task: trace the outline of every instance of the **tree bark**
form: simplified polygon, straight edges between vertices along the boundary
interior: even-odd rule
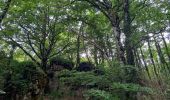
[[[78,34],[77,39],[77,54],[76,63],[76,67],[78,67],[80,63],[80,36]]]
[[[8,65],[12,64],[11,63],[11,61],[13,61],[14,52],[16,48],[17,47],[13,44],[10,46],[12,47],[10,51],[10,57],[9,55]]]
[[[162,33],[160,33],[165,47],[166,53],[168,57],[169,61],[170,61],[170,54],[169,49],[167,45],[166,41]]]
[[[134,54],[135,62],[135,66],[136,66],[140,69],[141,68],[140,63],[140,61],[138,57],[139,55],[137,53],[136,48],[133,52]]]
[[[163,66],[165,65],[170,73],[170,69],[164,57],[163,53],[159,44],[157,41],[155,35],[154,38],[153,36],[154,40],[157,51],[159,58],[159,59],[161,63],[162,65],[163,63]],[[164,67],[164,68],[165,68],[166,67]]]
[[[154,72],[157,78],[158,78],[158,75],[156,67],[154,60],[154,59],[151,48],[150,40],[148,38],[147,43],[148,41],[148,46],[150,57],[152,64],[154,68]]]
[[[127,64],[130,65],[134,65],[135,64],[134,61],[134,56],[132,46],[131,40],[130,39],[132,34],[131,29],[131,21],[129,9],[129,0],[124,0],[124,33],[126,37],[125,40],[125,46],[126,54]]]
[[[95,65],[98,66],[98,55],[97,57],[98,53],[97,49],[94,44],[94,53],[93,51]]]
[[[144,64],[144,66],[148,75],[149,78],[151,79],[149,71],[147,64],[145,60],[144,54],[141,48],[140,47],[141,57],[142,55],[142,60]]]
[[[125,37],[125,43],[126,59],[126,63],[127,65],[131,65],[131,66],[135,67],[135,64],[133,51],[131,39],[132,35],[131,26],[131,18],[129,6],[130,4],[129,5],[129,0],[124,0],[123,11],[124,9],[124,28],[123,26]],[[137,71],[134,69],[126,69],[126,73],[131,76],[129,78],[129,80],[127,80],[127,83],[132,83],[130,82],[134,83],[137,83],[137,79],[138,79],[137,75]],[[126,94],[127,98],[127,99],[131,100],[135,100],[137,99],[136,96],[138,94],[134,93],[128,93]]]

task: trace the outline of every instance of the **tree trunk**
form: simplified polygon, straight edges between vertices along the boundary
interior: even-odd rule
[[[9,60],[8,61],[8,65],[12,64],[11,63],[11,61],[13,61],[14,52],[16,48],[17,47],[13,44],[11,45],[12,47],[10,53]]]
[[[98,55],[97,57],[98,52],[96,47],[95,46],[94,44],[94,53],[93,51],[95,65],[98,66]]]
[[[159,58],[159,59],[161,63],[162,65],[163,63],[163,67],[165,64],[167,68],[170,73],[170,68],[169,68],[167,63],[165,59],[160,46],[156,39],[156,37],[154,35],[154,40],[157,51]],[[165,66],[164,68],[166,69]]]
[[[109,35],[107,35],[107,39],[106,43],[109,50],[109,53],[108,54],[110,59],[111,57],[113,61],[114,58],[113,57],[113,50],[110,39]]]
[[[168,58],[170,62],[170,53],[165,39],[162,33],[160,33],[165,47],[166,53],[168,57]]]
[[[126,59],[124,55],[124,49],[120,39],[121,31],[119,25],[115,26],[117,27],[113,27],[114,34],[116,41],[115,39],[116,45],[116,50],[117,56],[117,60],[123,63],[124,64],[126,64]]]
[[[134,52],[135,63],[135,67],[136,66],[140,69],[141,68],[140,63],[141,65],[140,61],[138,53],[137,55],[137,50],[135,48],[133,52]]]
[[[80,36],[78,34],[77,41],[77,54],[76,63],[76,67],[78,67],[80,63]]]
[[[124,48],[121,42],[121,35],[120,22],[118,14],[116,12],[115,13],[113,9],[111,9],[107,11],[108,13],[108,15],[106,15],[110,21],[112,26],[113,31],[113,35],[115,39],[116,45],[116,50],[117,60],[123,63],[124,64],[126,64],[126,59],[124,55]]]
[[[140,49],[140,50],[142,58],[143,63],[149,77],[150,79],[150,76],[147,64],[145,60],[144,54],[141,48]]]
[[[158,75],[157,70],[155,64],[154,59],[151,48],[150,42],[149,38],[148,40],[147,43],[148,41],[148,46],[150,57],[152,64],[154,68],[154,72],[157,78],[158,78]]]
[[[126,63],[127,65],[131,65],[131,66],[135,67],[134,56],[132,47],[132,43],[130,39],[131,39],[132,34],[131,29],[131,21],[129,9],[129,0],[124,0],[124,26],[125,42],[126,58]],[[126,72],[130,77],[129,76],[129,80],[127,80],[127,83],[132,83],[130,82],[134,83],[137,83],[137,77],[138,79],[137,75],[137,71],[134,69],[127,69]],[[135,100],[137,99],[136,97],[136,93],[127,93],[126,96],[127,94],[127,99],[131,100]]]
[[[126,54],[127,64],[130,65],[134,65],[134,56],[132,46],[131,40],[130,39],[132,34],[131,31],[131,21],[129,9],[129,0],[124,0],[124,33],[126,37],[125,40],[125,46]]]
[[[44,72],[47,73],[47,58],[45,57],[43,58],[42,58],[41,62],[41,66]]]

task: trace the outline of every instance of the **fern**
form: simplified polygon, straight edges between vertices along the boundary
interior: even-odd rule
[[[105,91],[109,93],[115,93],[119,94],[119,92],[140,92],[152,94],[153,93],[153,89],[147,87],[143,87],[138,84],[126,83],[115,82],[115,81],[110,79],[106,73],[106,75],[102,75],[98,76],[94,74],[96,73],[90,72],[83,72],[71,71],[65,70],[61,72],[57,75],[60,77],[60,81],[67,85],[77,87],[83,87],[87,89],[97,89],[99,90],[94,92],[96,93],[100,92],[102,93],[104,93],[100,91]],[[94,91],[92,91],[93,94]]]
[[[120,100],[118,97],[114,96],[110,93],[103,90],[93,89],[89,89],[91,90],[87,90],[84,94],[84,98],[85,96],[86,100]]]

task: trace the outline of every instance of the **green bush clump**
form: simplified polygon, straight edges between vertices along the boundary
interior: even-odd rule
[[[93,72],[81,72],[71,71],[67,71],[66,75],[63,75],[63,71],[65,74],[65,70],[64,70],[59,74],[60,80],[61,81],[67,84],[74,86],[80,86],[78,87],[83,86],[87,86],[85,87],[92,85],[94,86],[96,82],[95,81],[100,77],[95,76]]]
[[[110,93],[103,90],[94,89],[90,89],[84,92],[84,96],[86,99],[87,100],[119,100],[119,98],[115,96]]]
[[[143,87],[138,84],[128,83],[122,83],[114,82],[116,83],[112,83],[111,88],[114,90],[119,89],[120,90],[132,92],[145,92],[151,94],[154,92],[153,89],[152,89],[148,87]]]
[[[61,82],[62,82],[66,85],[71,86],[74,88],[83,88],[87,89],[87,91],[85,97],[88,98],[92,98],[87,100],[113,100],[109,98],[111,98],[115,97],[109,94],[113,94],[117,95],[115,100],[118,99],[118,100],[120,99],[122,94],[121,93],[129,92],[134,93],[140,92],[143,93],[147,93],[152,94],[154,90],[148,87],[143,87],[138,84],[126,83],[121,82],[117,81],[118,80],[109,76],[112,76],[109,70],[105,70],[105,74],[103,75],[96,75],[93,71],[87,72],[78,72],[74,70],[70,71],[66,70],[62,70],[58,75],[59,78]]]
[[[26,61],[24,62],[12,62],[10,66],[11,70],[10,70],[5,73],[4,74],[4,90],[10,93],[11,89],[16,91],[18,93],[16,94],[21,94],[21,95],[26,93],[28,92],[30,88],[30,84],[34,81],[39,79],[41,77],[45,75],[45,73],[37,66],[32,62],[30,61]]]

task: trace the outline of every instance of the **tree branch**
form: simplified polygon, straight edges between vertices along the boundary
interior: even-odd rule
[[[29,56],[32,60],[33,61],[38,65],[40,65],[40,63],[35,59],[34,58],[31,54],[26,51],[22,46],[10,37],[8,37],[14,44],[22,50],[23,50],[24,53]]]
[[[71,43],[66,44],[59,52],[58,50],[58,52],[51,55],[50,58],[54,56],[59,54],[60,53],[65,49],[67,48],[67,46]]]
[[[41,59],[41,56],[37,53],[39,52],[36,52],[35,48],[34,48],[30,39],[30,35],[29,37],[30,33],[29,35],[30,31],[23,26],[24,25],[19,24],[19,26],[25,30],[26,31],[28,32],[25,32],[27,37],[28,43],[28,44],[36,55],[37,55],[38,58]]]

